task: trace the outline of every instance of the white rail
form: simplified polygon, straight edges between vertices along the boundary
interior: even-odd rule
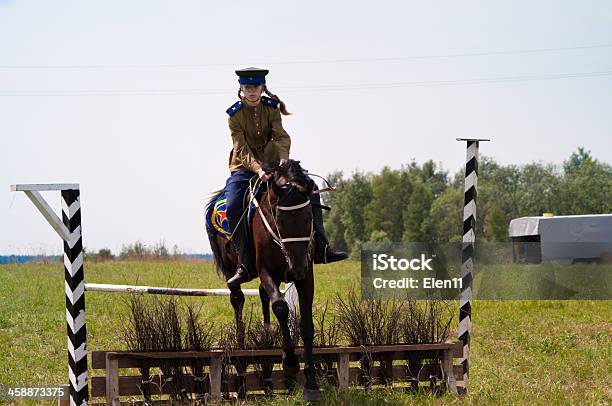
[[[174,288],[147,286],[127,285],[105,284],[85,283],[85,290],[88,291],[113,292],[118,293],[136,293],[145,294],[166,295],[189,296],[230,296],[230,289],[200,289]],[[242,289],[243,294],[249,296],[259,296],[259,289]],[[285,290],[280,291],[283,294],[292,287],[292,283],[286,285]]]

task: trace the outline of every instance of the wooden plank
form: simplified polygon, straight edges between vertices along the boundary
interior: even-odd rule
[[[338,382],[340,388],[347,388],[349,384],[349,370],[350,366],[349,363],[349,354],[344,353],[338,355],[338,362],[337,366]]]
[[[70,406],[70,397],[69,399],[70,386],[69,384],[60,385],[63,389],[64,396],[60,397],[58,400],[58,406]]]
[[[17,184],[9,186],[11,191],[50,191],[73,190],[79,190],[79,184]]]
[[[462,358],[463,356],[463,344],[461,341],[457,341],[452,343],[454,344],[453,351],[453,358]]]
[[[190,366],[195,358],[203,365],[209,365],[209,358],[204,356],[175,358],[171,357],[156,358],[150,354],[142,353],[142,356],[123,355],[119,357],[119,368],[129,368],[152,367],[159,366],[162,361],[172,361],[173,365]],[[230,353],[225,353],[230,355],[231,363],[237,362],[237,358],[245,359],[248,364],[258,364],[264,361],[269,363],[276,364],[281,363],[282,359],[281,350],[279,353],[274,355],[256,355],[252,356],[244,355],[237,357]],[[105,369],[105,352],[94,352],[92,355],[92,363],[93,369]],[[314,354],[314,362],[336,362],[338,354],[335,353]],[[419,351],[424,359],[440,357],[438,349],[433,351]],[[407,352],[395,351],[391,353],[391,358],[395,360],[402,360],[407,358]],[[347,353],[350,361],[359,361],[364,355],[358,352]],[[299,357],[303,351],[296,351]],[[219,356],[220,352],[216,352],[213,354]],[[376,358],[375,354],[372,358]],[[382,355],[383,353],[377,353]]]
[[[138,376],[119,376],[119,396],[142,396],[142,378]],[[260,373],[251,371],[246,373],[244,377],[247,391],[258,391],[266,389],[266,385]],[[106,388],[105,377],[91,377],[91,397],[101,397],[106,395]],[[273,370],[270,378],[272,386],[275,391],[287,389],[282,370]],[[431,374],[441,379],[439,365],[428,364],[421,367],[419,375],[421,380],[426,381]],[[399,382],[408,381],[412,379],[405,365],[394,365],[393,370],[393,379]],[[149,385],[151,395],[170,394],[169,386],[164,386],[160,393],[161,382],[165,381],[164,376],[155,376],[153,380],[157,383]],[[184,374],[182,383],[188,393],[197,393],[196,387],[192,376]],[[348,371],[348,379],[347,386],[358,382],[357,377],[360,371],[358,367],[351,367]],[[234,392],[238,390],[238,378],[233,374],[228,380],[227,386],[229,391]],[[457,381],[463,377],[461,365],[453,365]],[[372,378],[377,381],[380,376],[380,368],[376,366],[371,369]],[[297,377],[299,383],[304,381],[303,372],[301,370]],[[204,381],[204,391],[209,393],[209,382]],[[337,369],[331,369],[330,374],[337,376]]]
[[[456,383],[456,377],[453,368],[453,349],[444,351],[444,356],[442,362],[442,366],[443,378],[446,386],[451,393],[457,395],[458,393]]]
[[[210,394],[212,401],[221,399],[221,381],[222,369],[221,358],[212,358],[210,364],[210,371],[209,375],[210,379]]]
[[[140,376],[119,376],[119,392],[120,396],[142,396],[142,392],[140,388],[142,384],[142,380]],[[249,372],[244,375],[245,380],[245,384],[248,391],[257,391],[266,389],[265,383],[258,372]],[[91,377],[91,394],[92,398],[105,396],[106,392],[106,386],[105,377]],[[159,383],[165,381],[164,376],[156,376],[153,378],[156,384],[150,385],[151,395],[170,394],[170,388]],[[287,389],[284,379],[284,372],[281,370],[272,371],[271,380],[274,390],[285,390]],[[196,387],[192,376],[184,375],[182,383],[187,393],[196,393]],[[236,392],[239,385],[238,380],[236,375],[231,375],[228,380],[227,385],[229,392]],[[206,393],[210,393],[210,387],[208,382],[205,382],[205,389]],[[302,371],[297,376],[298,381],[304,382]]]
[[[235,350],[227,353],[220,349],[205,351],[156,352],[143,352],[113,351],[114,356],[120,360],[129,359],[180,359],[199,358],[218,357],[222,355],[239,358],[244,357],[282,356],[282,348],[275,348],[273,349]],[[344,353],[354,354],[369,353],[396,352],[395,356],[399,359],[404,356],[403,352],[408,351],[433,351],[449,349],[457,347],[455,343],[436,343],[434,344],[402,344],[378,346],[347,346],[325,347],[313,348],[313,355],[339,354]],[[103,360],[105,359],[105,352],[94,351],[92,354],[93,365],[94,369],[100,369],[104,368]],[[304,352],[302,346],[295,349],[298,356]],[[124,367],[133,367],[139,364],[131,364]]]
[[[92,368],[95,369],[105,369],[106,363],[106,351],[93,351],[91,354],[92,364]]]
[[[108,406],[114,406],[120,404],[119,395],[119,378],[118,374],[119,364],[117,359],[113,358],[112,354],[106,354],[105,390],[106,388],[106,401]]]
[[[121,356],[123,357],[118,357],[119,364],[119,368],[129,368],[152,367],[159,366],[160,360],[152,357],[134,357],[130,358]],[[95,351],[91,353],[92,363],[92,369],[106,369],[106,354],[111,352],[101,351]],[[195,359],[204,366],[209,365],[209,357],[193,357],[189,358],[175,359],[170,358],[170,360],[175,361],[177,365],[188,366],[192,364]]]
[[[143,396],[142,389],[142,376],[119,376],[119,396]],[[91,377],[91,394],[92,398],[106,396],[106,386],[105,377]],[[153,379],[153,384],[149,385],[151,395],[169,394],[171,392],[167,384],[160,392],[160,388],[165,378],[162,376],[155,376]],[[196,393],[193,382],[193,377],[189,376],[185,376],[185,388],[188,393]],[[208,384],[206,384],[206,392],[209,392]]]

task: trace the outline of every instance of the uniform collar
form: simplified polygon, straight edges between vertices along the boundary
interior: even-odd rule
[[[249,110],[255,109],[256,108],[260,108],[262,105],[261,99],[260,97],[260,102],[257,106],[253,107],[254,106],[249,105],[245,97],[244,97],[241,99],[243,107]]]

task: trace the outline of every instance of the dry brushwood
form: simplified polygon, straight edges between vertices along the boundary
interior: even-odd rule
[[[186,306],[173,297],[147,300],[141,295],[132,295],[129,300],[130,318],[124,330],[124,337],[128,350],[153,352],[186,350],[201,351],[215,347],[223,350],[222,365],[222,392],[229,397],[229,377],[235,373],[241,383],[250,363],[268,385],[267,393],[272,393],[271,376],[274,365],[265,358],[255,358],[251,360],[232,358],[229,353],[237,349],[281,348],[283,339],[279,324],[274,320],[267,327],[252,306],[247,321],[242,324],[241,341],[234,321],[227,323],[215,331],[213,323],[202,318],[199,310],[192,305]],[[314,345],[319,347],[334,346],[341,342],[364,347],[375,345],[437,343],[447,341],[452,320],[451,304],[447,301],[437,300],[361,300],[356,289],[352,287],[346,296],[337,295],[333,301],[316,307]],[[189,400],[185,388],[185,369],[177,361],[168,359],[159,367],[161,373],[152,378],[148,365],[143,364],[140,370],[142,377],[141,391],[147,403],[151,399],[151,383],[169,393],[174,400]],[[377,362],[380,366],[382,383],[392,383],[393,359],[365,351],[360,361],[359,383],[368,387],[371,383],[371,369]],[[204,360],[193,359],[190,366],[190,372],[193,377],[197,394],[196,401],[205,401],[208,389],[208,382]],[[426,359],[439,363],[434,354],[407,353],[406,362],[414,385],[427,377],[419,377]],[[318,377],[334,381],[333,363],[324,357],[314,359]],[[289,330],[295,346],[300,339],[300,316],[292,311],[289,318]],[[246,396],[246,386],[241,384],[240,397]]]
[[[351,345],[374,345],[395,344],[401,342],[401,320],[404,304],[400,301],[391,301],[379,299],[367,300],[360,300],[355,289],[350,289],[346,300],[338,294],[335,301],[338,325]]]
[[[443,342],[447,340],[450,332],[450,325],[453,319],[449,302],[438,300],[417,301],[412,299],[406,301],[405,310],[401,322],[401,331],[403,341],[410,344],[433,343]]]
[[[148,301],[141,295],[132,295],[129,300],[130,306],[130,320],[124,332],[124,336],[128,349],[132,351],[182,351],[183,347],[183,336],[180,312],[180,308],[176,298],[167,298]],[[167,390],[172,398],[178,400],[186,400],[187,396],[184,384],[184,370],[173,360],[165,360],[160,366],[161,372],[159,387]],[[143,384],[141,390],[146,401],[150,399],[150,384],[154,382],[150,377],[149,367],[144,366],[140,368]]]
[[[187,304],[187,330],[185,340],[185,348],[194,351],[204,351],[212,348],[213,340],[214,325],[208,321],[202,320],[200,310],[195,308],[193,304]],[[207,376],[204,372],[204,362],[199,359],[193,359],[190,366],[192,377],[193,375],[195,389],[197,393],[196,401],[202,401],[206,400],[206,395],[208,391]]]

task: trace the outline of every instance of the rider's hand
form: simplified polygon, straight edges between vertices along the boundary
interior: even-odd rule
[[[264,182],[268,181],[269,177],[270,179],[270,174],[267,174],[264,170],[260,168],[258,171],[258,174],[261,181]]]
[[[287,159],[280,159],[280,165],[285,164],[283,163],[287,162]]]

